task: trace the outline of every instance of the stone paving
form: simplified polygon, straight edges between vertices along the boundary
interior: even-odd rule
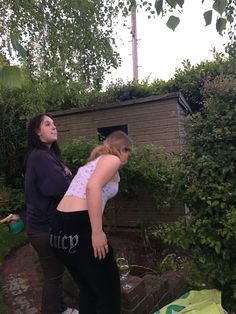
[[[29,244],[27,244],[17,249],[10,254],[6,259],[3,266],[2,280],[1,289],[6,303],[9,309],[7,313],[0,313],[3,314],[40,314],[41,290],[38,275],[36,271],[32,256],[33,256],[33,250]]]

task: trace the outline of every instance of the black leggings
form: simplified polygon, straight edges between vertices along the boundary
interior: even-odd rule
[[[55,218],[53,222],[50,234],[50,245],[57,256],[65,265],[80,289],[79,306],[79,310],[80,314],[120,314],[120,284],[119,273],[113,253],[112,247],[109,244],[109,251],[105,258],[100,260],[94,257],[93,249],[91,239],[91,228],[88,211],[67,212],[61,212],[57,211]]]

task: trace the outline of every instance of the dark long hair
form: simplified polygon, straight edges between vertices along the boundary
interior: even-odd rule
[[[52,154],[60,160],[60,150],[57,141],[51,144],[50,148],[45,144],[47,143],[42,142],[38,134],[37,135],[37,131],[40,127],[42,121],[45,116],[46,116],[52,119],[51,115],[44,113],[46,114],[40,114],[31,119],[28,124],[27,129],[27,152],[24,160],[23,171],[25,174],[26,165],[28,158],[28,157],[33,149],[39,149],[47,151]]]

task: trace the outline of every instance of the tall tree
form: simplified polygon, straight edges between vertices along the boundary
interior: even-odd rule
[[[139,0],[65,0],[0,0],[0,53],[10,59],[14,58],[18,61],[24,61],[30,72],[32,77],[49,77],[58,80],[72,80],[86,83],[91,88],[100,86],[106,72],[112,67],[118,67],[120,60],[116,49],[113,31],[119,11],[127,17],[133,5],[146,10],[149,17],[156,13],[161,16],[170,15],[166,26],[174,30],[177,26],[180,20],[175,11],[184,11],[184,3],[188,0],[157,0],[153,1]],[[212,13],[217,12],[216,29],[220,34],[227,28],[230,40],[227,50],[232,56],[235,51],[235,19],[236,5],[235,0],[212,0],[212,9],[204,13],[206,25],[212,23]],[[204,3],[205,0],[197,0]]]
[[[9,59],[15,59],[22,62],[23,60],[28,67],[32,77],[49,77],[51,78],[83,81],[87,83],[92,87],[97,87],[101,82],[105,73],[111,67],[117,67],[119,63],[119,59],[118,54],[114,48],[113,31],[113,27],[117,13],[117,7],[113,5],[114,0],[73,0],[69,1],[65,0],[0,0],[0,29],[1,33],[0,46],[0,52]]]

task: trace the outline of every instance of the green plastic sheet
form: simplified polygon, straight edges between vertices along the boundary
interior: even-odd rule
[[[183,314],[222,314],[226,313],[221,305],[221,292],[215,289],[204,289],[199,291],[191,290],[184,294],[179,298],[171,303],[165,306],[161,309],[155,312],[154,314],[176,314],[174,313]]]

